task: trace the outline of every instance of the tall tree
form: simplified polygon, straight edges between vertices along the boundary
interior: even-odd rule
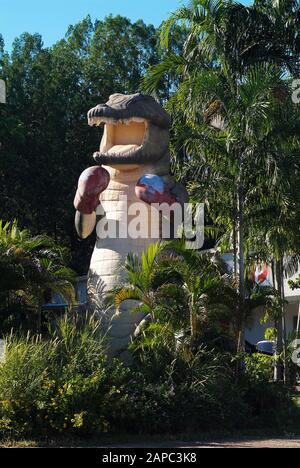
[[[194,194],[198,179],[203,190],[197,196],[201,197],[205,192],[210,208],[214,223],[221,228],[232,227],[231,239],[233,243],[236,269],[239,274],[240,311],[243,315],[246,294],[245,285],[245,265],[246,217],[251,206],[249,201],[254,199],[258,205],[268,196],[266,190],[272,192],[276,175],[272,174],[272,148],[270,137],[280,113],[278,109],[287,92],[287,84],[282,79],[282,72],[295,71],[298,65],[297,44],[288,30],[287,17],[297,33],[299,7],[295,4],[290,9],[290,2],[285,2],[290,14],[282,16],[279,32],[278,24],[283,5],[272,5],[272,14],[260,5],[249,7],[224,1],[194,0],[189,7],[180,8],[170,17],[162,31],[162,42],[167,48],[169,32],[178,21],[186,21],[189,31],[183,56],[170,55],[160,64],[150,69],[144,81],[144,88],[150,92],[156,89],[166,72],[173,69],[181,79],[177,90],[169,103],[169,108],[175,113],[175,134],[184,150],[179,152],[185,164],[184,176],[194,170],[192,187]],[[279,42],[285,30],[290,40]],[[256,178],[258,174],[268,183],[259,184]],[[244,341],[243,326],[241,332],[241,348]]]

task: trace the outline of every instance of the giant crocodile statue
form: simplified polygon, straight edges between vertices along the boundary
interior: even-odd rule
[[[157,241],[151,238],[149,219],[152,201],[171,203],[175,201],[183,203],[188,199],[183,185],[175,183],[170,173],[169,134],[171,119],[169,115],[154,98],[139,93],[132,95],[113,94],[106,104],[100,104],[88,112],[88,121],[91,126],[105,126],[99,152],[94,153],[94,159],[97,165],[86,170],[81,176],[74,204],[76,209],[75,223],[78,234],[81,238],[87,238],[94,230],[99,219],[112,220],[119,224],[132,205],[138,202],[143,204],[144,221],[141,222],[143,234],[138,238],[103,238],[98,236],[90,265],[88,290],[90,303],[94,309],[99,308],[103,319],[103,325],[107,330],[110,351],[115,354],[126,348],[131,336],[143,317],[132,313],[132,302],[128,301],[124,303],[119,314],[112,310],[101,310],[99,304],[103,295],[114,287],[119,280],[118,267],[130,251],[139,255],[152,243]],[[122,201],[125,195],[128,205]]]

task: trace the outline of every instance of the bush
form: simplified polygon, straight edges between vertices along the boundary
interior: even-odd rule
[[[248,376],[254,381],[266,381],[268,382],[273,380],[274,370],[274,358],[275,357],[261,354],[252,354],[245,357],[246,369]]]
[[[287,422],[286,419],[288,412],[289,401],[288,394],[288,390],[280,383],[274,383],[273,379],[274,371],[274,357],[260,354],[247,355],[245,359],[246,365],[246,374],[240,383],[242,389],[244,394],[244,400],[252,412],[249,421],[249,427],[266,426],[277,426],[279,427]]]
[[[87,434],[95,432],[104,432],[110,429],[108,419],[110,404],[114,399],[114,395],[121,391],[115,385],[111,385],[111,379],[117,376],[115,380],[116,384],[122,377],[122,366],[115,362],[110,365],[106,364],[105,349],[99,330],[99,323],[92,319],[87,320],[79,327],[66,318],[59,322],[54,338],[49,341],[44,341],[39,337],[23,339],[9,338],[7,342],[6,357],[5,361],[0,367],[0,431],[6,434],[10,433],[15,436],[20,436],[37,433],[58,432],[77,432],[81,434]]]
[[[120,406],[113,425],[123,432],[134,434],[171,434],[199,432],[206,432],[211,430],[240,428],[240,425],[245,425],[250,414],[249,409],[240,396],[238,388],[227,385],[226,389],[219,392],[214,387],[214,392],[210,393],[210,388],[199,384],[191,385],[187,383],[176,384],[171,381],[163,381],[155,383],[149,383],[142,374],[136,375],[129,381]]]
[[[222,354],[203,348],[194,356],[184,348],[164,353],[164,346],[160,342],[159,349],[137,352],[134,364],[128,368],[118,361],[107,362],[104,343],[99,328],[99,323],[92,318],[76,324],[70,317],[60,320],[53,338],[47,341],[38,337],[16,338],[10,337],[7,341],[6,360],[0,366],[0,433],[4,436],[22,437],[26,436],[60,434],[97,435],[108,432],[126,432],[136,434],[203,432],[222,429],[237,430],[246,427],[256,427],[262,424],[274,425],[280,419],[281,411],[286,409],[287,395],[281,388],[269,383],[264,365],[257,363],[257,357],[247,358],[247,371],[240,382],[235,377],[235,364],[230,354]]]
[[[164,362],[161,354],[155,349],[154,374],[150,364],[151,358],[151,352],[143,353],[136,363],[136,368],[131,370],[131,377],[126,386],[126,397],[123,401],[123,412],[124,418],[119,417],[118,424],[125,432],[154,433],[175,433],[216,430],[221,427],[230,428],[246,423],[250,413],[239,392],[239,388],[235,385],[233,373],[230,363],[230,355],[221,355],[203,348],[195,356],[179,353],[171,358],[170,354],[166,353]]]

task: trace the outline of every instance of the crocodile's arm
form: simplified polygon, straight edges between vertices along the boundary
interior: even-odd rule
[[[91,214],[83,214],[78,211],[76,211],[75,220],[75,226],[77,233],[80,238],[81,239],[85,239],[91,235],[94,230],[96,226],[96,211]]]

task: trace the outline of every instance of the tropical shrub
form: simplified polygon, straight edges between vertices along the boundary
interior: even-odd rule
[[[42,307],[45,301],[45,295],[51,292],[58,293],[70,304],[75,303],[75,290],[73,284],[76,274],[66,266],[68,259],[66,249],[62,247],[50,237],[45,235],[33,236],[28,230],[20,228],[17,221],[5,223],[0,219],[0,331],[5,332],[11,326],[30,328],[30,322],[28,315],[35,318],[36,327],[40,332]]]
[[[253,354],[246,356],[245,360],[247,373],[253,381],[264,381],[269,382],[273,380],[274,374],[274,358],[275,357],[261,354]]]
[[[188,248],[184,240],[177,240],[169,242],[153,244],[145,250],[140,258],[131,252],[127,255],[123,269],[124,270],[123,283],[115,288],[107,298],[118,310],[124,301],[135,300],[137,305],[133,312],[142,312],[146,315],[146,319],[136,332],[132,349],[143,351],[153,348],[163,340],[169,350],[180,344],[175,336],[181,335],[183,344],[195,352],[203,344],[212,349],[235,351],[235,345],[238,341],[240,327],[239,302],[236,279],[218,253],[199,252]],[[245,299],[243,308],[245,316],[249,319],[254,309],[260,306],[273,310],[274,302],[274,289],[249,284],[249,296]]]
[[[161,358],[158,362],[157,357],[153,356],[156,361],[152,368],[151,363],[151,351],[145,352],[145,359],[136,361],[130,372],[130,378],[125,386],[125,392],[122,398],[122,409],[117,416],[118,427],[127,433],[151,434],[160,433],[206,432],[217,429],[221,426],[228,429],[245,425],[250,414],[250,410],[239,393],[239,388],[234,381],[229,355],[219,355],[202,348],[196,356],[179,353],[172,358],[168,353],[163,361],[161,348]]]
[[[39,336],[23,338],[8,337],[5,361],[0,364],[0,434],[5,437],[44,436],[64,434],[68,435],[96,435],[125,432],[135,434],[206,432],[219,429],[238,430],[242,428],[259,426],[263,422],[273,426],[281,421],[282,413],[286,408],[287,399],[285,392],[262,379],[260,373],[246,373],[241,381],[236,380],[234,361],[231,354],[218,353],[203,347],[195,354],[187,346],[167,350],[163,342],[152,348],[134,354],[134,362],[129,368],[117,360],[109,362],[106,357],[105,346],[100,330],[100,324],[93,317],[78,321],[68,317],[59,321],[51,340],[42,340]]]
[[[81,433],[104,432],[110,428],[106,417],[115,394],[119,392],[118,388],[110,383],[114,376],[121,376],[122,372],[118,364],[106,365],[105,349],[99,328],[99,323],[92,318],[85,320],[83,324],[75,325],[70,318],[65,318],[58,323],[57,329],[52,339],[44,342],[40,337],[15,338],[11,337],[7,339],[5,362],[0,365],[0,431],[20,436],[26,434],[52,432],[77,432]]]
[[[245,357],[246,372],[240,382],[245,402],[251,410],[251,417],[249,420],[249,427],[266,426],[279,426],[287,423],[286,419],[288,412],[288,389],[283,384],[274,382],[274,357],[260,354],[252,354]]]
[[[256,380],[251,380],[251,378],[245,378],[243,382],[241,382],[240,387],[243,396],[243,400],[250,410],[250,416],[247,422],[247,428],[269,428],[282,430],[282,429],[287,427],[289,420],[290,399],[288,389],[281,383]]]

